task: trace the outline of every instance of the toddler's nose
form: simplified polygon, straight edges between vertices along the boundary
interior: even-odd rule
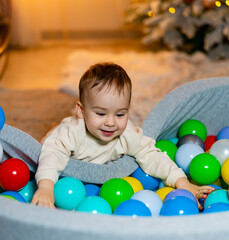
[[[115,121],[114,121],[113,117],[108,117],[106,120],[106,121],[105,125],[111,127],[115,125]]]

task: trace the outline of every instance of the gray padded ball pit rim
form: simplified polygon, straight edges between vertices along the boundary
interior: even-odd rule
[[[229,230],[228,226],[229,218],[229,212],[216,213],[212,214],[177,217],[143,217],[135,218],[115,216],[95,215],[70,211],[47,209],[42,207],[34,206],[3,198],[0,198],[0,233],[1,239],[10,240],[41,240],[55,240],[64,239],[73,240],[77,239],[88,240],[94,239],[105,240],[116,240],[120,239],[133,240],[163,239],[190,240],[194,239],[198,240],[207,238],[208,240],[223,239],[228,239]],[[229,124],[229,78],[216,78],[197,81],[183,86],[175,90],[162,99],[149,115],[143,124],[143,131],[148,135],[158,139],[173,137],[177,132],[178,128],[182,122],[189,118],[193,118],[201,120],[205,123],[210,134],[216,134],[223,127]]]
[[[101,184],[108,180],[112,178],[121,178],[130,175],[138,166],[134,159],[129,156],[123,156],[123,157],[115,161],[102,165],[95,164],[84,162],[77,160],[69,159],[69,163],[64,171],[61,176],[71,176],[79,179],[85,183],[92,183]],[[27,164],[31,172],[35,172],[37,167],[37,163],[41,149],[42,145],[33,138],[20,130],[6,124],[0,132],[0,142],[4,150],[4,154],[3,161],[11,157],[18,158],[24,160]]]

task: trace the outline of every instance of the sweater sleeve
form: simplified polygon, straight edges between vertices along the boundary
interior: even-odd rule
[[[71,118],[67,118],[67,121],[65,121],[56,127],[52,132],[46,139],[43,144],[41,152],[38,163],[38,168],[36,172],[35,177],[37,183],[42,179],[47,179],[51,180],[55,183],[58,179],[60,174],[64,170],[67,165],[69,158],[75,150],[77,145],[76,122],[78,120]]]
[[[155,140],[146,136],[142,135],[142,129],[134,127],[131,122],[129,123],[125,133],[125,139],[127,146],[128,155],[135,157],[137,162],[144,172],[154,177],[159,178],[163,180],[167,186],[175,187],[175,183],[178,179],[182,177],[186,177],[185,173],[176,164],[176,163],[171,160],[166,153],[161,152],[161,150],[155,147]]]

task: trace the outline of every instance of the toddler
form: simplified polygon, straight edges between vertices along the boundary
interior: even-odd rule
[[[52,132],[46,139],[43,145],[39,159],[38,168],[35,177],[38,185],[38,189],[34,195],[32,203],[38,205],[54,208],[54,185],[61,173],[65,168],[70,157],[83,161],[100,164],[103,164],[119,158],[125,154],[135,157],[136,161],[144,172],[155,177],[163,180],[167,186],[186,189],[190,191],[198,198],[203,198],[206,193],[210,193],[214,188],[207,186],[200,187],[190,183],[187,179],[183,171],[165,154],[155,147],[155,140],[143,135],[141,128],[134,126],[128,118],[129,116],[131,96],[131,80],[123,68],[113,63],[99,63],[90,67],[82,76],[79,85],[79,100],[76,104],[76,116],[66,118]]]

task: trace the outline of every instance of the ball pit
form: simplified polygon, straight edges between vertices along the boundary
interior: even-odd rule
[[[164,216],[158,217],[144,217],[134,218],[119,216],[84,214],[86,213],[50,209],[34,206],[5,198],[0,198],[0,212],[1,234],[2,239],[17,239],[21,240],[40,239],[53,239],[57,240],[66,238],[70,240],[76,239],[109,239],[113,240],[120,239],[142,239],[146,240],[151,239],[194,239],[198,240],[206,237],[211,240],[216,239],[227,239],[229,232],[228,226],[229,216],[228,212],[194,215],[182,217],[168,217]],[[216,78],[197,81],[191,83],[180,87],[166,96],[156,105],[142,125],[144,133],[156,139],[169,139],[175,136],[180,125],[186,120],[192,118],[204,121],[210,135],[216,135],[223,127],[228,126],[228,119],[222,116],[228,116],[229,110],[227,106],[229,98],[229,78]],[[4,150],[4,160],[8,157],[21,157],[28,165],[31,171],[35,171],[37,159],[40,151],[41,145],[32,138],[18,130],[6,125],[0,132],[0,140]],[[103,183],[110,178],[114,177],[114,172],[118,174],[122,177],[128,176],[137,168],[135,163],[131,158],[127,158],[128,164],[118,160],[116,165],[97,166],[86,164],[82,167],[80,171],[76,167],[82,165],[71,161],[62,176],[75,176],[82,180],[93,183]],[[81,175],[82,169],[87,170],[84,176]],[[32,149],[29,152],[28,142]],[[76,168],[76,171],[71,170]]]

